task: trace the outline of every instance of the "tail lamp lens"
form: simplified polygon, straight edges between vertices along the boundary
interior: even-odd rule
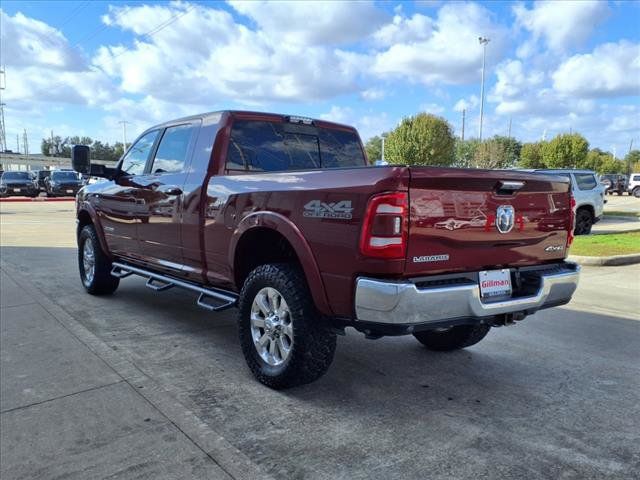
[[[567,246],[566,244],[567,249],[570,247],[574,239],[574,234],[576,218],[576,203],[575,199],[571,193],[570,202],[570,216],[569,229],[567,237]]]
[[[375,195],[369,200],[366,211],[360,241],[360,250],[363,255],[370,257],[393,259],[400,259],[405,257],[408,232],[408,196],[406,192],[394,192]]]

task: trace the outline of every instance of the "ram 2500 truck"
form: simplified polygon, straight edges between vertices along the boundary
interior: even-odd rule
[[[511,324],[538,310],[568,303],[578,283],[579,267],[563,260],[571,243],[574,218],[569,181],[560,177],[522,172],[399,166],[369,167],[358,133],[352,127],[306,118],[253,112],[223,111],[183,118],[149,128],[135,141],[114,169],[90,164],[88,147],[73,147],[73,167],[83,174],[106,177],[109,181],[85,186],[77,195],[77,226],[79,273],[85,289],[93,295],[114,293],[121,279],[133,274],[147,278],[147,286],[159,292],[176,286],[196,293],[199,306],[212,311],[238,307],[239,340],[246,360],[256,379],[273,388],[283,388],[313,381],[325,373],[333,359],[337,335],[350,326],[370,337],[410,334],[431,350],[454,350],[478,343],[492,327]]]

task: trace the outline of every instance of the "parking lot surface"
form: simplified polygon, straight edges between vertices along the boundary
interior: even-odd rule
[[[92,297],[84,293],[77,274],[72,203],[0,204],[0,236],[2,264],[1,466],[1,478],[268,478],[394,479],[495,478],[640,478],[640,266],[584,268],[579,289],[571,305],[541,312],[514,326],[495,329],[480,344],[463,351],[444,354],[426,351],[413,337],[395,337],[371,341],[352,331],[339,339],[335,361],[326,376],[314,384],[277,393],[255,382],[245,365],[238,343],[233,310],[215,315],[196,308],[192,295],[174,289],[160,295],[146,288],[142,279],[125,279],[113,297]]]

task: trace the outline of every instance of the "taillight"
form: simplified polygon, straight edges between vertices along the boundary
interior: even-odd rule
[[[360,251],[364,256],[392,259],[399,259],[405,257],[408,233],[408,196],[406,192],[395,192],[376,195],[370,198],[365,215],[360,240]]]
[[[568,249],[571,245],[574,239],[574,235],[576,216],[575,207],[576,209],[576,202],[574,196],[570,191],[570,214],[569,231],[567,237],[567,241],[566,248]]]

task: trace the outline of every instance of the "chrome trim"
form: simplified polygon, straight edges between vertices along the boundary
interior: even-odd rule
[[[540,273],[540,286],[535,295],[501,301],[485,302],[481,299],[478,283],[431,288],[419,288],[412,282],[383,280],[361,277],[356,280],[355,306],[356,320],[398,325],[405,325],[442,322],[449,319],[490,317],[496,315],[533,310],[568,302],[576,289],[578,283],[580,268],[577,264],[566,262],[562,265],[568,270],[558,273]]]

